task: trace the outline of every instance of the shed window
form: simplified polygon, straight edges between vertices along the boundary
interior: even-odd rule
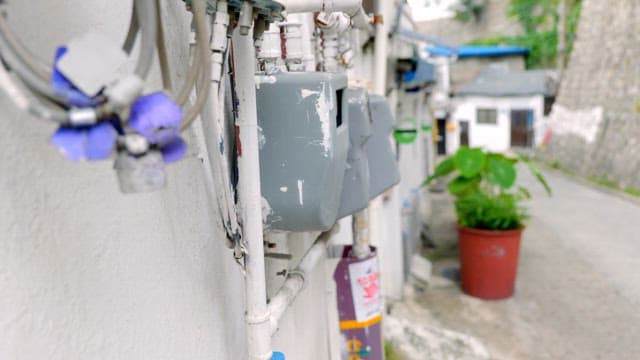
[[[478,110],[477,108],[477,123],[480,124],[487,124],[496,125],[497,123],[497,111],[498,110],[494,109],[479,108]]]

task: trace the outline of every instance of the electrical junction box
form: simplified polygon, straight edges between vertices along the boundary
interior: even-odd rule
[[[393,131],[393,118],[391,109],[385,97],[377,95],[371,95],[369,98],[369,104],[372,122],[372,136],[366,144],[366,155],[369,160],[370,198],[373,199],[400,181],[400,174],[395,153],[393,150],[391,142],[391,135]]]
[[[338,212],[338,218],[352,214],[367,207],[370,197],[370,187],[369,170],[366,153],[365,146],[372,134],[371,119],[369,108],[369,99],[366,90],[361,88],[349,88],[347,91],[347,108],[349,120],[349,134],[350,144],[347,157],[347,162],[342,189],[340,208]]]
[[[347,77],[343,74],[295,72],[256,76],[256,86],[258,121],[260,128],[260,158],[261,190],[269,208],[265,223],[271,229],[289,231],[321,231],[329,229],[336,222],[349,145],[348,114],[346,100]]]

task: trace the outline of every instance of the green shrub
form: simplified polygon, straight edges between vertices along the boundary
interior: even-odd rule
[[[453,179],[449,182],[447,187],[449,192],[456,197],[455,205],[459,226],[466,227],[493,230],[508,230],[524,227],[524,223],[529,216],[525,209],[521,206],[521,202],[530,198],[530,192],[525,187],[515,187],[517,172],[516,163],[523,162],[550,195],[551,190],[540,171],[530,159],[520,154],[516,157],[509,157],[502,154],[484,151],[478,148],[461,147],[456,153],[442,161],[437,167],[433,175],[426,179],[424,185],[428,184],[435,179],[452,175]]]

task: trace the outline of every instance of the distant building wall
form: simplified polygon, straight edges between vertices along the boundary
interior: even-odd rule
[[[640,126],[640,71],[638,39],[640,32],[640,4],[635,0],[618,0],[612,1],[584,0],[576,40],[570,61],[562,79],[558,97],[550,118],[551,136],[548,146],[539,154],[549,161],[558,161],[561,165],[586,176],[592,176],[617,181],[623,186],[640,187]]]
[[[543,113],[544,100],[542,94],[524,97],[501,97],[467,96],[454,99],[455,110],[450,120],[451,125],[447,137],[447,153],[453,153],[460,147],[460,139],[461,121],[467,121],[469,125],[469,147],[482,147],[489,150],[499,152],[508,150],[511,146],[511,110],[533,110],[534,144],[540,144],[544,133],[546,120]],[[495,109],[497,113],[497,119],[496,124],[482,124],[477,121],[477,109]]]
[[[512,36],[522,33],[522,29],[517,20],[511,18],[507,18],[507,13],[509,0],[486,0],[486,6],[480,21],[476,21],[472,19],[465,23],[458,21],[453,18],[421,22],[417,24],[419,31],[428,35],[437,37],[449,42],[454,45],[464,44],[474,39],[483,38],[499,35]]]

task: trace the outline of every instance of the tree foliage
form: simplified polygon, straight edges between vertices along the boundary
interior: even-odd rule
[[[458,5],[454,7],[455,11],[455,16],[458,21],[465,23],[472,19],[475,21],[479,21],[481,18],[484,11],[485,4],[485,0],[460,0]]]
[[[530,52],[527,58],[527,68],[539,68],[552,67],[556,64],[559,28],[559,21],[558,8],[560,1],[565,1],[567,10],[564,33],[566,46],[565,61],[570,53],[577,28],[581,5],[581,0],[510,0],[507,16],[514,18],[521,24],[524,30],[524,34],[516,36],[497,36],[470,41],[469,45],[515,45],[529,48]]]
[[[510,0],[508,15],[517,19],[523,27],[526,33],[536,32],[546,27],[554,27],[557,20],[557,9],[559,0]]]

